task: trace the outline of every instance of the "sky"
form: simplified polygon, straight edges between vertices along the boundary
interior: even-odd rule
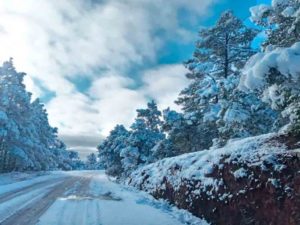
[[[0,0],[0,62],[13,56],[15,66],[18,71],[26,72],[25,84],[28,90],[33,93],[33,98],[39,97],[43,101],[48,112],[51,125],[58,127],[60,136],[70,149],[78,150],[83,157],[94,150],[100,142],[116,124],[123,124],[128,127],[133,121],[136,109],[145,107],[147,101],[154,99],[161,110],[168,107],[179,110],[178,106],[173,103],[179,92],[189,84],[185,77],[186,69],[181,65],[183,61],[191,57],[199,29],[213,25],[221,12],[227,9],[231,9],[242,19],[246,21],[249,16],[249,7],[268,0],[172,0],[168,1],[160,0],[66,0],[62,1],[42,0]]]

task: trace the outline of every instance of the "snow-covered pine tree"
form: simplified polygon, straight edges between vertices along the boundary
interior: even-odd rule
[[[137,117],[134,122],[131,126],[130,134],[127,140],[127,147],[121,151],[122,163],[125,173],[127,173],[141,165],[147,164],[152,162],[155,160],[153,151],[152,150],[154,146],[165,138],[165,136],[162,131],[162,122],[160,118],[162,113],[158,110],[157,105],[153,100],[147,104],[147,109],[137,109]]]
[[[163,126],[163,130],[167,135],[166,139],[164,140],[155,147],[156,153],[161,158],[173,156],[196,151],[209,147],[209,143],[205,143],[207,135],[210,135],[209,130],[203,127],[202,131],[198,130],[200,126],[195,126],[196,119],[193,121],[189,119],[184,118],[184,115],[173,110],[167,109],[163,111],[163,117],[164,121]]]
[[[64,145],[57,138],[57,130],[51,127],[48,122],[47,114],[41,103],[37,100],[31,103],[31,94],[26,91],[23,81],[25,73],[18,73],[14,67],[12,59],[4,63],[0,70],[0,122],[1,126],[0,131],[0,171],[25,170],[47,170],[57,168],[69,169],[69,156]]]
[[[251,13],[251,20],[263,28],[263,32],[267,35],[267,38],[263,44],[264,49],[272,47],[289,47],[296,42],[300,40],[300,0],[272,0],[271,5],[262,4],[255,6],[250,9]]]
[[[131,126],[131,130],[129,138],[127,140],[127,146],[130,148],[125,151],[129,151],[131,148],[134,152],[137,151],[138,155],[138,158],[136,167],[139,165],[153,162],[154,160],[152,149],[158,142],[164,139],[164,134],[156,129],[156,128],[152,131],[151,126],[147,126],[146,123],[147,120],[142,119],[140,115]],[[137,155],[135,152],[134,156],[135,158]]]
[[[264,52],[258,53],[251,58],[245,67],[240,84],[240,88],[245,91],[254,90],[260,92],[263,101],[270,105],[270,107],[280,113],[281,117],[278,124],[279,128],[286,125],[284,130],[295,132],[300,132],[298,128],[300,123],[299,113],[300,109],[299,105],[300,93],[300,75],[299,63],[300,57],[300,42],[297,42],[290,47],[284,48],[277,48],[273,50],[267,50]]]
[[[156,102],[153,100],[147,104],[147,108],[145,109],[137,109],[137,118],[144,120],[146,127],[150,130],[158,132],[161,130],[162,123],[161,118],[162,114],[160,110],[159,112]]]
[[[49,123],[48,119],[48,115],[43,105],[38,98],[31,103],[30,108],[30,112],[31,124],[32,128],[29,134],[35,142],[35,151],[33,152],[37,161],[40,163],[41,167],[40,169],[45,170],[55,169],[58,168],[68,170],[72,169],[72,160],[66,146],[62,141],[58,139],[57,132],[57,128],[53,128]]]
[[[72,168],[72,170],[81,170],[85,169],[85,164],[80,158],[78,152],[72,150],[68,150],[69,156],[71,162],[70,164]]]
[[[119,176],[123,173],[123,169],[121,159],[121,151],[127,147],[127,140],[130,134],[123,125],[117,125],[110,133],[110,135],[98,146],[99,158],[99,165],[100,165],[106,169],[106,173],[112,176]]]
[[[58,163],[56,162],[56,158],[52,149],[56,140],[56,130],[50,126],[48,120],[48,116],[43,104],[41,104],[39,99],[32,102],[30,108],[30,112],[31,124],[32,128],[29,134],[32,138],[34,140],[34,144],[33,148],[35,149],[34,152],[35,158],[40,162],[42,170],[47,170],[57,168]]]
[[[297,0],[272,0],[272,5],[259,5],[251,8],[251,19],[266,30],[267,38],[263,45],[263,52],[258,53],[251,58],[245,67],[240,84],[241,90],[255,90],[260,92],[263,101],[269,104],[275,110],[279,112],[281,116],[277,123],[278,128],[286,125],[284,130],[300,133],[300,107],[299,103],[300,95],[300,71],[299,67],[300,41],[300,2]]]
[[[167,108],[167,109],[163,111],[163,117],[162,130],[167,134],[166,138],[158,142],[151,150],[153,155],[154,161],[159,160],[164,158],[178,155],[181,149],[177,148],[177,140],[178,139],[174,138],[178,133],[182,134],[181,130],[182,126],[183,118],[182,114],[178,113],[174,110],[170,110],[170,108]]]
[[[90,170],[94,170],[98,169],[99,165],[98,164],[97,157],[95,153],[92,153],[87,156],[86,165],[86,169]]]
[[[230,101],[226,101],[222,107],[222,111],[220,114],[220,118],[217,122],[219,134],[217,139],[215,139],[215,147],[219,147],[225,145],[229,139],[236,138],[241,138],[253,136],[270,132],[271,131],[275,131],[276,127],[274,125],[278,117],[278,113],[270,108],[266,103],[262,102],[257,93],[253,92],[246,93],[235,88],[230,95]]]
[[[228,11],[223,13],[214,27],[201,30],[199,34],[200,38],[197,43],[193,58],[184,64],[190,70],[186,77],[192,81],[190,85],[180,93],[177,103],[183,107],[185,120],[188,128],[193,130],[198,139],[202,139],[194,149],[197,150],[208,148],[213,144],[213,140],[219,138],[219,126],[225,126],[219,121],[223,119],[230,107],[236,107],[236,104],[231,104],[234,96],[232,94],[237,87],[239,82],[239,77],[240,71],[249,57],[255,53],[251,46],[252,41],[257,33],[256,30],[246,27],[241,20],[234,16],[232,12]]]
[[[3,63],[3,65],[0,69],[0,107],[3,115],[2,117],[4,125],[1,129],[3,134],[1,142],[1,170],[4,171],[34,169],[36,165],[34,155],[31,148],[31,139],[25,140],[24,137],[28,136],[28,131],[27,126],[30,122],[28,118],[30,118],[29,110],[30,106],[30,94],[26,92],[25,87],[23,83],[24,73],[17,73],[13,65],[12,58],[8,61]]]
[[[196,49],[194,52],[194,57],[185,64],[187,68],[197,74],[209,75],[214,79],[221,77],[226,78],[230,75],[235,73],[244,66],[245,63],[254,52],[254,51],[251,47],[251,43],[253,39],[257,34],[256,30],[246,27],[241,20],[234,15],[231,11],[226,11],[221,16],[215,25],[211,28],[203,29],[199,32],[199,39],[196,45]]]

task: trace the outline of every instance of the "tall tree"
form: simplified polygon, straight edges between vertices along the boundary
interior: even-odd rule
[[[6,118],[5,126],[1,128],[6,135],[2,137],[1,143],[2,147],[1,151],[2,165],[2,170],[11,170],[16,169],[20,170],[34,167],[34,161],[33,154],[31,154],[30,144],[28,141],[23,143],[23,138],[27,136],[27,132],[28,118],[30,118],[29,112],[30,104],[30,94],[26,92],[25,87],[23,83],[24,73],[17,73],[13,65],[12,58],[8,61],[3,63],[3,65],[0,69],[0,95],[1,99],[0,104],[1,110]]]
[[[156,102],[153,100],[147,104],[147,108],[145,109],[137,109],[137,118],[138,118],[144,121],[145,124],[148,129],[154,132],[159,132],[161,129],[162,123],[161,118],[162,114],[160,110],[159,112]]]
[[[147,104],[147,109],[137,109],[137,116],[134,123],[131,126],[130,134],[126,142],[126,148],[122,149],[121,154],[122,160],[122,164],[125,174],[127,174],[132,170],[136,169],[138,166],[153,162],[155,159],[153,149],[156,144],[166,138],[162,131],[162,122],[160,118],[161,114],[157,107],[157,105],[153,100]]]
[[[272,108],[280,113],[281,117],[279,118],[278,127],[285,125],[284,129],[290,132],[295,132],[300,133],[300,103],[299,105],[300,93],[299,85],[300,79],[299,75],[300,73],[299,66],[300,42],[300,2],[297,0],[272,0],[271,5],[259,5],[251,8],[251,16],[252,20],[264,29],[267,37],[263,45],[263,52],[257,54],[250,59],[246,66],[240,85],[242,89],[251,90],[258,90],[262,96],[262,100],[269,104]]]
[[[219,138],[219,134],[218,121],[222,120],[226,112],[230,108],[232,99],[232,94],[239,84],[240,70],[245,64],[249,57],[255,53],[251,46],[252,41],[257,33],[254,29],[247,28],[240,19],[234,16],[231,10],[223,13],[217,23],[213,27],[201,30],[199,34],[200,37],[197,43],[193,58],[187,61],[185,65],[190,72],[185,76],[192,81],[188,87],[182,91],[176,103],[182,106],[184,113],[184,117],[186,121],[186,128],[193,130],[198,139],[203,139],[198,141],[198,145],[195,149],[204,149],[209,147],[213,144],[214,140]]]
[[[161,111],[158,110],[157,105],[153,100],[147,104],[147,109],[137,109],[137,117],[135,121],[131,127],[131,134],[128,140],[129,146],[138,148],[139,156],[138,164],[143,164],[151,162],[154,160],[153,155],[152,149],[159,141],[163,140],[165,136],[162,131]]]
[[[95,153],[92,153],[88,155],[87,158],[86,165],[86,169],[93,170],[99,169],[98,168],[99,165],[98,164],[97,157]]]
[[[117,125],[110,133],[110,135],[98,146],[99,158],[99,165],[103,166],[108,174],[114,176],[118,176],[123,173],[123,169],[121,159],[122,161],[121,155],[121,151],[127,147],[127,140],[130,134],[128,130],[122,125]]]
[[[240,19],[233,15],[232,11],[226,11],[221,16],[213,28],[202,29],[199,34],[199,40],[196,45],[196,49],[194,53],[194,57],[186,63],[187,68],[194,72],[208,74],[213,77],[222,77],[226,78],[230,75],[236,73],[237,69],[241,69],[247,60],[254,52],[250,45],[253,39],[258,33],[253,29],[247,28]]]
[[[31,102],[31,94],[26,91],[23,81],[25,73],[18,73],[14,67],[12,59],[7,62],[4,62],[2,67],[0,67],[0,122],[1,126],[0,131],[0,171],[25,170],[46,170],[59,168],[70,169],[69,162],[69,156],[65,146],[57,137],[57,129],[51,127],[48,122],[47,114],[42,104],[38,100]]]

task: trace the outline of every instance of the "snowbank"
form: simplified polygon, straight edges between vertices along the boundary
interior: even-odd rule
[[[234,141],[223,148],[192,153],[165,159],[150,165],[145,166],[132,173],[127,180],[127,184],[148,192],[158,199],[165,199],[180,208],[185,209],[197,216],[205,219],[213,224],[230,225],[250,224],[254,221],[258,224],[299,224],[300,197],[300,160],[294,150],[300,147],[299,136],[280,134],[268,134]]]
[[[267,77],[270,71],[270,68],[274,68],[278,70],[282,75],[289,79],[296,81],[300,78],[300,69],[299,65],[300,57],[300,42],[293,44],[293,46],[289,48],[278,48],[265,52],[258,53],[251,58],[246,65],[244,69],[242,78],[241,79],[240,88],[243,89],[251,89],[249,90],[261,88],[265,85]]]
[[[258,166],[265,170],[265,162],[267,162],[273,166],[274,170],[280,170],[285,166],[276,161],[276,155],[284,153],[286,148],[285,146],[277,143],[269,142],[276,134],[261,135],[263,136],[254,137],[233,141],[221,149],[208,150],[192,153],[182,155],[178,157],[168,158],[141,168],[132,173],[128,181],[132,185],[137,186],[147,179],[147,183],[143,184],[147,191],[153,191],[157,189],[166,178],[175,189],[179,188],[183,180],[194,180],[201,181],[199,188],[202,191],[217,191],[223,184],[223,180],[212,176],[212,174],[215,168],[222,168],[223,164],[231,162],[232,163],[244,165],[245,167]]]

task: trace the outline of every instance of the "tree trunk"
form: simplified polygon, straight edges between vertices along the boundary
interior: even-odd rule
[[[228,48],[229,42],[229,36],[227,32],[225,35],[225,52],[224,67],[224,78],[227,78],[228,77],[229,63],[229,52]]]

